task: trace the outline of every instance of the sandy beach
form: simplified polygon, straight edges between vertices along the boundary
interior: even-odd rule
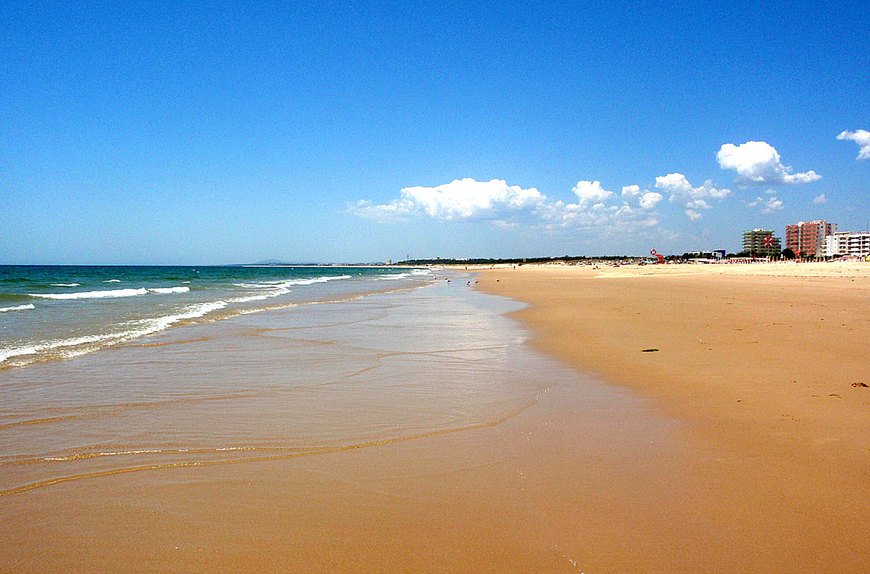
[[[482,270],[476,275],[455,274],[430,288],[349,302],[334,310],[272,312],[167,335],[154,343],[3,374],[10,402],[42,380],[66,382],[47,396],[94,394],[103,402],[76,417],[0,427],[5,450],[19,453],[0,467],[6,488],[0,494],[0,572],[128,571],[471,572],[860,572],[870,568],[870,421],[870,387],[870,374],[862,345],[870,339],[870,272],[859,266],[650,267],[597,269],[553,266]],[[122,430],[128,454],[33,460],[42,442],[110,441]],[[106,392],[169,392],[169,400],[107,408]],[[519,306],[479,290],[529,303],[506,321],[501,315]],[[297,383],[288,375],[305,364]]]
[[[687,265],[629,267],[533,266],[487,270],[481,276],[479,288],[531,304],[515,315],[534,330],[534,346],[606,381],[650,398],[667,414],[686,424],[687,456],[694,469],[689,488],[706,488],[708,496],[684,501],[695,509],[674,508],[674,520],[705,517],[688,531],[655,534],[663,556],[685,543],[691,550],[682,564],[674,554],[667,565],[693,571],[729,571],[722,550],[738,557],[734,570],[855,572],[870,569],[870,401],[870,361],[866,350],[870,335],[870,265],[841,264]],[[656,556],[647,565],[656,570]],[[607,566],[622,568],[617,560]]]

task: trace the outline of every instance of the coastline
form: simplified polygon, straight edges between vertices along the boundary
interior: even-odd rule
[[[504,314],[520,305],[472,290],[467,275],[450,273],[450,278],[419,289],[379,294],[333,304],[279,309],[174,329],[143,343],[112,348],[64,361],[47,362],[0,373],[7,391],[0,401],[15,420],[1,427],[0,529],[4,530],[0,571],[235,571],[576,572],[580,565],[595,564],[599,546],[612,537],[610,515],[588,513],[605,498],[632,499],[644,472],[664,473],[679,462],[670,423],[648,412],[646,402],[598,384],[526,346],[528,334]],[[664,492],[655,506],[633,504],[637,534],[623,537],[615,557],[634,561],[650,530],[663,525],[671,495]]]
[[[865,351],[870,334],[870,266],[863,264],[771,264],[739,266],[578,267],[551,265],[480,270],[478,289],[527,303],[529,307],[512,314],[534,332],[532,345],[581,371],[594,373],[605,381],[652,399],[666,414],[686,423],[698,474],[718,486],[706,510],[716,517],[698,537],[730,539],[743,548],[764,548],[767,556],[755,555],[751,562],[764,571],[783,567],[782,558],[823,571],[854,571],[870,567],[870,528],[865,519],[870,510],[870,387],[870,364]]]
[[[718,415],[719,387],[690,385],[684,403],[665,375],[676,366],[666,357],[657,376],[650,358],[672,353],[662,310],[644,335],[641,320],[677,290],[684,302],[722,286],[706,274],[668,278],[600,275],[596,269],[524,268],[455,275],[432,286],[308,309],[273,310],[222,322],[182,328],[161,338],[162,344],[107,351],[71,360],[65,368],[43,366],[51,375],[82,373],[90,389],[96,366],[105,370],[106,390],[117,388],[117,374],[128,371],[128,384],[141,384],[145,366],[152,381],[179,394],[185,380],[209,380],[217,401],[137,404],[48,424],[71,425],[70,431],[41,434],[71,439],[103,427],[114,437],[122,423],[135,441],[150,431],[147,447],[171,444],[187,449],[193,435],[215,454],[130,453],[70,461],[82,476],[0,495],[0,524],[6,536],[0,555],[0,571],[203,571],[537,572],[862,571],[868,567],[868,480],[860,440],[822,443],[794,420],[778,417],[771,429]],[[26,433],[39,432],[39,424],[6,427],[0,437],[24,452],[36,448]],[[660,349],[636,364],[625,357],[626,343],[647,349],[649,335]],[[311,365],[298,389],[288,388],[286,376],[300,360]],[[578,351],[611,353],[597,370]],[[762,414],[766,393],[744,396]],[[596,327],[596,344],[580,345],[590,326]],[[158,465],[143,469],[124,462],[125,458]],[[242,432],[217,437],[231,422]],[[831,432],[859,431],[864,421]],[[503,297],[533,305],[503,316],[520,305]],[[11,461],[5,470],[23,468],[20,461]],[[607,312],[634,318],[615,321]],[[805,434],[807,441],[782,450]],[[733,298],[733,279],[724,284]],[[240,385],[231,397],[226,385]],[[670,319],[685,326],[683,314]]]

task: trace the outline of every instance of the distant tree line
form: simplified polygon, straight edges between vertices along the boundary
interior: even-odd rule
[[[540,263],[563,262],[570,263],[585,262],[639,260],[650,260],[650,256],[631,256],[627,255],[613,256],[570,256],[566,255],[561,257],[494,258],[432,258],[410,259],[397,262],[396,265],[451,265],[455,266],[462,265],[488,265],[503,264],[516,265]],[[688,252],[681,255],[669,255],[664,258],[669,261],[686,261],[700,257],[712,258],[714,254],[703,252]],[[796,255],[790,248],[786,248],[778,256],[784,259],[795,259]],[[737,253],[727,253],[726,258],[736,257],[740,258],[753,256],[748,250]]]
[[[397,262],[398,265],[479,265],[512,264],[520,265],[526,263],[544,263],[561,261],[566,262],[620,261],[630,259],[642,259],[642,257],[624,255],[620,256],[598,256],[594,257],[584,256],[566,256],[559,257],[537,257],[515,258],[470,258],[466,259],[450,258],[436,258],[410,259]]]

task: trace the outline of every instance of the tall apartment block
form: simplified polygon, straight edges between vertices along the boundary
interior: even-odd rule
[[[786,227],[786,248],[790,249],[800,257],[821,257],[825,255],[826,237],[837,232],[837,225],[823,220],[816,220],[809,222],[800,222]]]
[[[830,257],[843,256],[865,258],[870,255],[870,232],[866,231],[862,232],[837,232],[827,237],[825,253],[826,257]]]
[[[781,238],[773,237],[773,230],[757,229],[752,230],[743,232],[743,250],[755,256],[778,256],[781,250]]]

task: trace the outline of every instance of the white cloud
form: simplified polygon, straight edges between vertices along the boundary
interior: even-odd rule
[[[640,186],[636,185],[630,185],[628,186],[623,186],[622,191],[622,197],[627,200],[634,200],[640,196]]]
[[[812,200],[812,204],[817,205],[825,204],[827,201],[826,195],[825,194],[821,194],[817,196]]]
[[[635,202],[643,209],[652,209],[664,198],[659,192],[651,192],[647,190],[641,192],[641,188],[637,185],[631,185],[622,187],[622,197],[627,202]]]
[[[853,132],[849,131],[842,131],[837,137],[838,140],[849,140],[853,141],[859,145],[859,153],[856,159],[861,160],[870,159],[870,133],[866,130],[860,129]]]
[[[578,199],[578,205],[583,206],[601,204],[614,196],[614,192],[603,189],[599,181],[587,181],[581,180],[576,184],[572,190]]]
[[[518,186],[510,186],[504,180],[478,181],[467,178],[436,187],[408,187],[401,190],[400,197],[387,203],[378,205],[364,200],[348,206],[348,210],[356,215],[386,222],[404,220],[414,216],[425,216],[446,221],[467,220],[484,220],[498,227],[513,227],[521,223],[530,227],[554,230],[572,228],[595,228],[601,232],[634,230],[656,226],[658,222],[652,209],[662,198],[661,194],[631,186],[624,189],[622,202],[617,199],[617,194],[604,188],[599,181],[579,180],[572,190],[577,199],[577,203],[551,202],[535,188],[524,189]],[[636,188],[636,193],[624,192]]]
[[[639,201],[640,206],[645,209],[651,209],[657,205],[663,198],[662,194],[655,192],[647,191],[640,196]]]
[[[761,206],[761,213],[773,213],[771,212],[782,210],[784,206],[782,201],[775,196],[772,196],[765,199],[761,197],[757,197],[755,201],[748,203],[748,207],[756,207]]]
[[[707,210],[711,208],[710,201],[724,199],[732,192],[725,188],[718,188],[713,185],[712,181],[708,180],[701,186],[693,187],[684,175],[679,173],[672,173],[665,176],[657,176],[655,187],[670,193],[670,201],[684,206],[686,215],[693,221],[701,218],[700,210]]]
[[[733,169],[739,174],[736,182],[740,185],[770,185],[804,183],[815,181],[822,177],[811,170],[800,173],[792,173],[792,168],[782,164],[780,156],[774,147],[762,141],[750,141],[736,146],[732,144],[723,144],[717,154],[717,159],[722,169]]]
[[[350,210],[358,215],[383,220],[393,220],[402,219],[408,216],[422,214],[440,220],[477,219],[504,220],[510,217],[533,211],[546,201],[546,197],[534,188],[524,189],[518,186],[510,186],[503,180],[492,180],[488,182],[479,182],[469,178],[455,180],[447,184],[434,187],[419,186],[403,188],[398,199],[382,205],[374,205],[367,201],[361,201],[351,206]]]

